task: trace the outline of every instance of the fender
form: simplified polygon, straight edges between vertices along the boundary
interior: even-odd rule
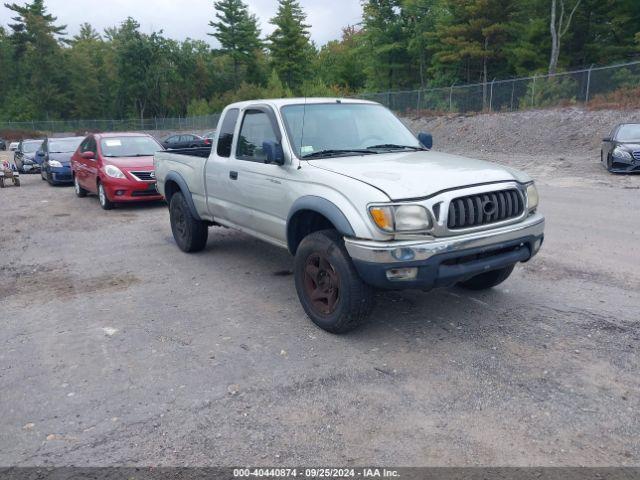
[[[202,220],[195,207],[192,197],[191,193],[186,182],[182,176],[178,173],[174,171],[169,171],[166,176],[164,181],[165,185],[165,197],[168,203],[170,203],[171,198],[166,196],[166,184],[171,181],[176,183],[184,197],[187,204],[192,215],[198,220]]]
[[[287,220],[287,241],[290,251],[292,251],[291,245],[293,244],[293,232],[291,228],[291,220],[298,212],[306,210],[316,212],[324,216],[334,225],[338,232],[347,237],[355,237],[355,233],[349,221],[342,211],[332,202],[324,198],[316,196],[304,196],[295,201],[290,210]]]

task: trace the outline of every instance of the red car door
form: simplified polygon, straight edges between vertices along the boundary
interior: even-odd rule
[[[83,153],[87,151],[87,146],[90,140],[90,137],[87,137],[80,145],[75,153],[72,158],[72,167],[74,174],[77,179],[78,183],[83,187],[85,183],[85,160],[82,155]]]
[[[84,171],[82,185],[85,189],[91,192],[97,192],[97,182],[99,166],[99,156],[96,139],[93,135],[86,146],[86,150],[82,156],[83,168]],[[92,158],[87,154],[92,153]]]

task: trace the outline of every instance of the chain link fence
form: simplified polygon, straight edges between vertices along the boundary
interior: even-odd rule
[[[595,67],[550,75],[541,75],[480,83],[407,91],[394,91],[362,94],[357,97],[378,102],[395,111],[403,113],[431,111],[438,113],[495,112],[596,103],[619,106],[633,99],[640,104],[640,61],[628,63],[602,67]],[[63,133],[70,132],[81,134],[88,131],[203,131],[216,129],[220,114],[196,117],[107,120],[85,120],[0,122],[0,130],[10,130]]]
[[[194,131],[214,130],[217,126],[220,114],[213,114],[205,116],[176,118],[127,119],[117,120],[79,120],[45,121],[9,122],[0,122],[0,130],[33,131],[37,132],[74,133],[81,134],[85,132],[104,131]]]
[[[587,104],[596,100],[606,103],[609,95],[619,93],[618,97],[609,99],[610,103],[618,103],[630,98],[638,98],[640,91],[634,89],[640,88],[640,61],[602,67],[595,67],[550,75],[540,75],[504,80],[495,80],[485,83],[469,84],[409,91],[403,91],[361,94],[359,98],[376,101],[397,112],[426,111],[460,113],[490,111],[513,111],[525,109]]]

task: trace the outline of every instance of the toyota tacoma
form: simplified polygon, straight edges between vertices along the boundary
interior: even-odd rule
[[[373,310],[375,289],[430,289],[457,285],[470,290],[488,289],[505,281],[519,262],[527,262],[538,253],[544,238],[544,218],[538,211],[538,193],[532,180],[525,173],[495,164],[432,151],[432,136],[423,132],[416,137],[392,112],[378,104],[362,100],[317,98],[246,101],[229,105],[223,112],[211,148],[157,153],[154,159],[158,190],[168,202],[172,232],[179,248],[188,253],[205,249],[210,226],[222,226],[236,229],[288,250],[294,257],[294,284],[303,309],[317,326],[332,333],[345,333],[362,323]]]

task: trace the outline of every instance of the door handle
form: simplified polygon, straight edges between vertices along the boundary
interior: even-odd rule
[[[238,178],[238,172],[234,171],[230,171],[229,175],[230,179],[235,180],[239,179]]]

